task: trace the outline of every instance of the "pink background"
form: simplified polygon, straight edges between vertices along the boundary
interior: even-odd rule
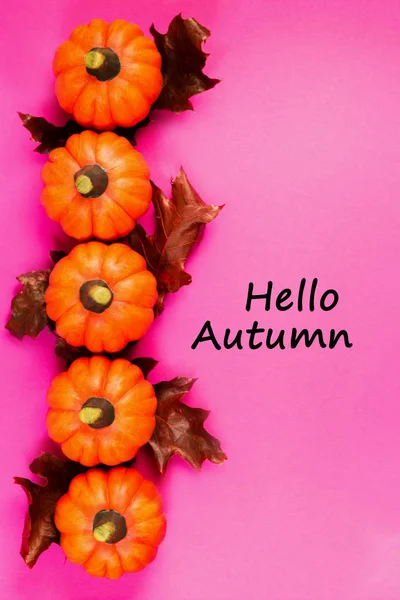
[[[76,25],[95,17],[132,19],[147,30],[153,20],[162,32],[176,13],[195,17],[212,30],[208,74],[224,79],[217,88],[195,99],[195,112],[181,115],[156,114],[156,123],[140,133],[138,146],[150,163],[153,179],[165,189],[182,164],[201,195],[210,203],[227,204],[187,266],[194,283],[168,299],[165,312],[140,346],[140,353],[160,359],[153,381],[181,374],[200,378],[188,401],[212,410],[207,427],[221,439],[230,459],[222,468],[207,464],[200,475],[175,458],[164,481],[141,461],[140,465],[157,480],[165,500],[169,529],[156,562],[139,575],[112,582],[91,579],[80,568],[66,563],[60,548],[53,545],[30,573],[18,554],[26,502],[23,492],[12,484],[12,475],[28,476],[28,463],[43,449],[50,449],[44,426],[46,386],[63,365],[53,355],[53,338],[47,333],[21,343],[2,331],[1,474],[1,598],[23,600],[277,600],[398,600],[400,593],[400,418],[398,347],[400,219],[400,5],[398,0],[151,0],[132,2],[121,0],[16,0],[1,7],[1,166],[2,212],[0,237],[2,270],[1,320],[8,318],[10,301],[17,288],[13,277],[30,269],[49,267],[48,250],[66,244],[58,226],[48,220],[39,204],[40,170],[45,158],[37,155],[16,114],[17,109],[63,122],[54,97],[51,61],[54,50]],[[213,321],[216,331],[249,327],[256,317],[265,327],[347,328],[353,349],[235,350],[217,352],[205,343],[193,352],[190,347],[206,318]],[[244,307],[248,280],[262,290],[270,278],[277,287],[297,287],[301,277],[320,277],[321,288],[334,287],[340,292],[340,303],[332,313],[264,312],[261,306],[246,314]]]

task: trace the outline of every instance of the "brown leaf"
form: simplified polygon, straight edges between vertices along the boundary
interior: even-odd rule
[[[14,297],[11,304],[12,315],[5,326],[10,332],[10,333],[19,339],[26,335],[34,338],[43,330],[47,323],[47,317],[45,308],[44,297],[45,292],[48,286],[50,270],[36,270],[17,277],[17,280],[23,285],[23,289]]]
[[[32,462],[29,468],[33,474],[43,477],[46,481],[43,486],[34,483],[28,479],[19,477],[14,478],[15,482],[23,487],[26,493],[29,504],[29,510],[26,516],[20,553],[29,568],[33,567],[41,553],[47,549],[54,542],[59,544],[59,533],[55,526],[54,521],[55,506],[59,498],[67,492],[71,479],[85,470],[82,466],[71,461],[63,461],[52,455],[44,453]]]
[[[42,154],[46,154],[55,148],[64,146],[68,138],[75,133],[81,133],[84,128],[76,123],[74,120],[69,120],[64,126],[58,127],[49,122],[44,117],[36,117],[29,114],[18,113],[24,126],[31,134],[31,139],[36,142],[39,142],[39,146],[35,147],[35,152]]]
[[[170,24],[166,34],[159,33],[152,24],[150,29],[162,58],[162,69],[164,80],[164,85],[159,97],[153,105],[153,109],[166,109],[178,112],[193,109],[190,97],[213,88],[221,80],[208,78],[203,72],[208,55],[202,49],[202,45],[210,35],[210,31],[204,27],[193,18],[183,19],[181,15],[177,15]]]
[[[156,414],[156,428],[149,443],[154,453],[160,472],[164,474],[169,461],[173,455],[178,454],[194,468],[200,470],[203,462],[207,460],[220,465],[227,457],[221,448],[220,442],[204,429],[204,423],[210,412],[199,408],[192,408],[181,402],[181,398],[189,392],[196,380],[182,377],[178,377],[172,380],[158,383],[154,387],[158,401],[158,406]]]
[[[156,315],[161,314],[164,307],[163,302],[166,294],[176,292],[183,286],[191,283],[191,277],[184,269],[186,261],[193,247],[200,239],[204,226],[216,218],[223,206],[208,205],[201,199],[188,180],[182,168],[172,183],[172,198],[168,199],[158,187],[153,184],[153,195],[152,199],[156,214],[156,230],[153,236],[147,235],[143,227],[138,224],[133,232],[128,237],[128,244],[145,258],[149,270],[156,276],[159,294],[159,299],[155,309]]]
[[[75,360],[82,357],[88,357],[92,355],[87,348],[83,347],[75,347],[67,343],[64,338],[57,335],[54,330],[56,336],[55,355],[67,361],[67,368]]]
[[[51,260],[52,260],[54,265],[58,262],[63,258],[67,256],[67,253],[63,251],[55,250],[51,250],[50,253]]]
[[[148,357],[137,357],[139,358],[135,358],[130,361],[133,365],[135,365],[139,367],[143,373],[145,378],[147,378],[150,372],[157,366],[158,362],[158,361],[152,358]]]
[[[36,117],[29,114],[18,113],[24,126],[31,134],[31,139],[40,144],[34,150],[39,153],[46,154],[58,147],[64,147],[69,137],[76,133],[80,133],[86,129],[71,119],[63,126],[58,127],[49,122],[44,117]],[[138,129],[146,126],[151,120],[147,117],[136,125],[132,127],[128,128],[117,127],[114,131],[117,135],[124,137],[130,141],[132,145],[136,145],[135,135]]]

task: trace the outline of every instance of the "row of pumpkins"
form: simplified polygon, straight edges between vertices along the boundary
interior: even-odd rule
[[[118,352],[129,342],[143,337],[151,326],[154,316],[153,307],[157,298],[157,285],[142,256],[122,243],[104,244],[130,233],[137,221],[149,208],[152,192],[148,165],[142,155],[125,139],[110,131],[117,126],[130,127],[145,118],[162,88],[161,57],[153,41],[144,35],[138,26],[119,20],[110,24],[95,19],[90,24],[78,26],[56,52],[53,67],[56,78],[56,94],[60,104],[79,124],[99,132],[87,131],[71,136],[64,147],[52,151],[42,173],[44,185],[41,201],[49,217],[60,224],[64,231],[81,242],[94,238],[98,240],[79,244],[53,267],[45,297],[47,315],[56,323],[56,332],[72,346],[86,346],[91,353]],[[67,371],[56,376],[49,389],[47,425],[50,437],[59,444],[67,457],[88,467],[101,464],[114,466],[133,459],[140,447],[149,442],[155,427],[156,399],[153,386],[146,380],[140,368],[123,359],[110,360],[102,355],[75,360]],[[91,469],[72,480],[68,493],[57,502],[55,522],[61,534],[61,545],[68,559],[80,565],[92,575],[118,579],[124,572],[136,572],[152,561],[165,534],[165,522],[160,495],[152,482],[144,480],[137,470],[119,466],[109,470]]]

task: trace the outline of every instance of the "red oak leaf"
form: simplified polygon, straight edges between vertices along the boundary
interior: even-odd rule
[[[47,549],[54,542],[59,544],[59,533],[55,526],[54,521],[55,506],[59,498],[67,492],[71,480],[79,473],[84,471],[82,466],[71,461],[63,461],[52,455],[44,453],[32,462],[29,468],[33,474],[43,477],[46,481],[43,486],[34,483],[28,479],[19,477],[14,478],[15,482],[23,487],[26,493],[29,504],[29,510],[26,516],[20,553],[29,568],[33,567],[41,553]]]
[[[23,285],[23,289],[13,298],[11,305],[12,315],[5,326],[10,332],[14,336],[21,340],[25,335],[35,338],[47,324],[47,316],[45,308],[44,297],[45,292],[48,286],[50,270],[37,270],[18,276],[17,280]]]
[[[131,360],[130,362],[135,365],[139,367],[143,373],[145,378],[147,378],[150,372],[157,366],[158,362],[158,361],[152,358],[148,357],[139,357]]]
[[[183,286],[191,283],[191,277],[184,269],[186,261],[193,247],[200,239],[204,226],[216,218],[223,206],[208,205],[201,199],[188,180],[182,168],[172,183],[172,199],[167,198],[159,188],[153,184],[153,202],[156,214],[156,227],[155,234],[151,236],[147,234],[142,226],[138,224],[128,238],[128,244],[145,258],[149,269],[156,277],[158,286],[159,298],[155,310],[156,314],[161,314],[164,307],[164,299],[166,294],[176,292]]]
[[[170,24],[166,34],[160,34],[152,24],[150,29],[162,58],[162,69],[164,80],[164,85],[160,95],[152,107],[158,109],[166,109],[178,112],[193,109],[190,97],[213,88],[221,80],[208,78],[203,72],[208,55],[202,49],[202,45],[210,35],[210,31],[204,27],[193,18],[182,19],[181,15],[177,15]]]
[[[200,408],[193,408],[181,402],[182,398],[189,392],[196,380],[177,376],[174,380],[157,383],[154,387],[158,401],[156,416],[156,428],[149,443],[154,453],[160,473],[165,474],[169,460],[177,453],[194,468],[200,470],[203,462],[207,460],[220,465],[227,457],[221,448],[220,442],[205,430],[204,423],[210,412]]]

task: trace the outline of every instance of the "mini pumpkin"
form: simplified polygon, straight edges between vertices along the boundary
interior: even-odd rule
[[[124,20],[116,20],[109,24],[102,20],[96,18],[87,25],[81,25],[75,28],[71,34],[69,40],[60,45],[56,52],[53,63],[53,70],[56,77],[55,91],[61,107],[67,112],[72,114],[77,122],[85,126],[99,130],[110,130],[118,126],[129,127],[136,124],[146,117],[161,91],[163,80],[161,72],[161,57],[153,40],[145,36],[139,27]]]
[[[68,139],[65,148],[57,148],[50,152],[48,161],[41,172],[44,186],[41,196],[42,203],[49,217],[60,224],[67,234],[79,240],[84,240],[93,237],[104,240],[110,240],[127,235],[135,226],[136,220],[148,210],[151,200],[152,193],[148,166],[142,155],[132,147],[128,140],[111,132],[97,134],[92,131],[85,131],[80,134],[75,134]]]
[[[110,360],[102,356],[94,356],[90,358],[80,358],[73,362],[67,371],[56,376],[50,386],[47,396],[48,403],[50,407],[47,416],[47,426],[50,438],[61,445],[63,453],[69,458],[86,466],[94,466],[100,463],[112,466],[131,460],[137,453],[140,447],[147,443],[151,437],[155,426],[155,414],[157,403],[153,386],[146,380],[140,368],[124,359]]]
[[[157,298],[157,284],[154,276],[147,270],[144,258],[124,244],[116,243],[108,246],[100,242],[94,241],[78,245],[65,257],[56,264],[50,274],[49,283],[45,296],[47,314],[55,323],[56,333],[73,346],[85,346],[93,353],[120,351],[128,342],[142,338],[151,326],[154,318],[153,307]]]
[[[68,560],[82,566],[87,573],[95,576],[116,579],[127,573],[133,573],[141,570],[154,560],[160,544],[165,536],[166,522],[160,495],[154,484],[144,479],[138,471],[130,468],[116,467],[107,472],[97,469],[92,469],[75,477],[70,484],[67,494],[61,497],[56,506],[55,515],[55,524],[60,533],[60,544]]]

